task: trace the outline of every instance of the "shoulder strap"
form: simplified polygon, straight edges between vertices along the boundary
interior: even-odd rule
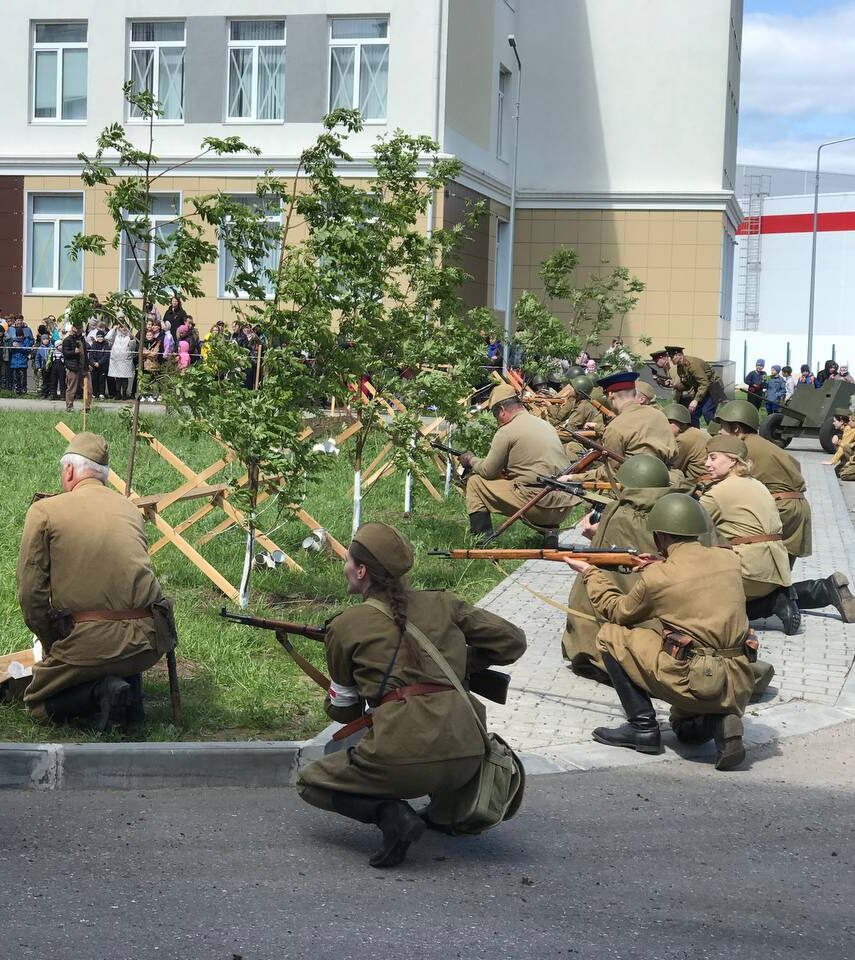
[[[472,712],[474,719],[485,742],[489,747],[489,734],[481,720],[455,672],[444,656],[427,636],[426,634],[408,620],[406,629],[417,641],[422,648],[436,663],[454,688],[462,696]],[[385,614],[390,619],[394,618],[388,605],[374,598],[368,598],[364,602]]]

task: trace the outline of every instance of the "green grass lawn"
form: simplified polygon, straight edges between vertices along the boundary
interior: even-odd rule
[[[153,567],[165,591],[175,599],[180,645],[177,651],[184,712],[183,729],[172,726],[165,672],[160,665],[144,676],[147,722],[138,739],[301,739],[323,727],[322,693],[298,670],[269,633],[223,622],[217,615],[225,597],[171,545],[152,557]],[[53,426],[62,419],[75,431],[82,429],[82,414],[1,411],[0,419],[0,654],[28,647],[32,637],[23,622],[15,593],[15,567],[23,522],[33,492],[58,490],[58,461],[66,444]],[[431,499],[421,484],[415,483],[413,517],[403,520],[403,476],[396,474],[381,481],[364,496],[363,519],[394,523],[413,543],[418,557],[410,582],[418,589],[451,589],[472,602],[480,599],[503,575],[492,563],[447,561],[425,556],[430,547],[466,545],[467,527],[464,500],[455,490],[442,505]],[[260,528],[306,569],[302,575],[284,567],[254,572],[249,612],[281,619],[319,624],[347,603],[340,560],[300,549],[308,530],[293,518],[262,507]],[[350,530],[351,465],[342,454],[321,481],[312,487],[304,508],[346,545]],[[182,434],[179,416],[147,417],[153,434],[192,467],[201,469],[221,454],[211,440],[193,440]],[[98,739],[70,727],[50,728],[31,722],[20,704],[0,705],[0,740],[26,741]],[[172,490],[183,479],[145,444],[139,448],[133,488],[142,496]],[[230,582],[237,585],[242,567],[244,533],[234,526],[199,549]],[[96,411],[88,419],[87,428],[105,434],[110,444],[112,468],[123,477],[127,463],[128,432],[116,415]],[[519,523],[502,538],[502,546],[525,546],[535,535]],[[297,638],[298,649],[320,667],[325,666],[322,644]],[[199,500],[170,507],[163,516],[174,525],[200,507]],[[224,517],[216,510],[185,534],[191,543]],[[212,482],[239,475],[239,467],[218,475]],[[159,536],[153,525],[146,525],[151,543]],[[442,490],[441,477],[434,473],[430,479]]]

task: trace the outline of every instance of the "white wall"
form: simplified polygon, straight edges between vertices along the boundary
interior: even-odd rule
[[[410,0],[384,0],[378,8],[358,0],[244,0],[237,3],[214,0],[31,0],[3,4],[4,54],[0,61],[0,89],[15,92],[0,98],[0,170],[9,173],[26,172],[5,161],[17,158],[74,158],[79,151],[90,151],[101,128],[124,117],[121,86],[126,78],[127,20],[206,16],[259,16],[280,17],[292,14],[359,15],[390,14],[390,77],[388,125],[369,125],[361,136],[350,140],[351,153],[365,155],[378,134],[400,126],[412,133],[435,133],[437,40],[439,0],[415,3]],[[31,20],[88,20],[88,120],[82,124],[30,123],[29,93],[31,86]],[[320,133],[320,124],[196,124],[160,124],[156,152],[165,156],[192,156],[204,136],[238,135],[263,150],[260,168],[268,160],[295,158]],[[142,144],[144,130],[129,123],[128,135]]]

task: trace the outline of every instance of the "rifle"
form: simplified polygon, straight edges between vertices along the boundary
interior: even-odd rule
[[[593,452],[597,452],[602,457],[606,457],[614,461],[619,464],[625,463],[626,457],[609,450],[597,441],[587,437],[582,432],[574,431],[570,431],[572,438]],[[581,472],[578,468],[567,472]]]
[[[444,550],[436,549],[428,551],[428,555],[442,557],[454,560],[542,560],[563,562],[565,558],[573,558],[585,561],[596,567],[632,569],[646,565],[649,561],[640,558],[636,549],[615,547],[594,549],[584,546],[571,546],[558,549],[498,549],[456,549]]]
[[[456,449],[439,441],[434,440],[430,442],[430,446],[451,456],[459,458],[464,452]],[[471,468],[458,463],[456,468],[457,482],[465,485],[465,483],[471,473]]]
[[[330,685],[330,680],[296,651],[288,639],[288,634],[293,634],[324,643],[326,635],[326,628],[231,613],[224,606],[220,611],[220,615],[223,619],[261,629],[273,631],[277,640],[289,654],[297,665],[319,686],[327,691]],[[499,704],[506,704],[510,675],[492,668],[486,668],[472,673],[468,677],[468,687],[469,691]]]
[[[601,520],[603,507],[611,502],[610,498],[594,493],[587,492],[586,485],[579,483],[564,483],[554,478],[544,477],[538,477],[538,483],[550,488],[571,494],[593,505],[589,518],[590,524],[597,524]],[[611,485],[607,484],[608,488],[611,489]]]
[[[646,365],[657,384],[665,388],[673,389],[673,384],[670,378],[666,376],[661,372],[661,368],[657,365],[653,363],[647,362]]]

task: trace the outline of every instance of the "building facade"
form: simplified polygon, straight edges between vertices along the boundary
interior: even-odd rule
[[[513,264],[513,293],[542,289],[537,266],[560,244],[572,246],[580,253],[580,275],[625,265],[647,286],[621,331],[628,340],[680,341],[691,351],[716,360],[728,356],[733,240],[741,216],[734,192],[742,0],[708,0],[689,8],[679,0],[640,4],[633,0],[385,0],[380,9],[360,0],[180,0],[121,0],[107,5],[90,0],[31,0],[6,11],[7,52],[0,69],[7,95],[0,104],[0,306],[35,318],[59,311],[74,293],[133,289],[133,267],[123,249],[69,263],[63,246],[78,231],[109,233],[102,189],[81,186],[77,153],[91,152],[100,129],[121,120],[132,139],[146,146],[147,130],[122,101],[123,82],[152,89],[165,113],[156,124],[154,150],[167,166],[194,158],[204,137],[236,134],[262,150],[259,158],[203,158],[161,179],[155,215],[165,222],[189,197],[218,190],[249,197],[263,169],[294,176],[298,157],[320,132],[320,118],[334,105],[360,108],[366,128],[348,143],[355,162],[344,174],[361,179],[376,136],[398,128],[435,137],[444,153],[460,158],[463,171],[432,207],[433,223],[454,223],[470,200],[482,200],[488,211],[465,250],[466,302],[504,310],[507,273]],[[232,312],[223,284],[230,267],[224,254],[203,276],[205,301],[190,307],[203,328]],[[508,250],[508,221],[517,93],[520,97],[517,211],[514,250]],[[513,33],[523,63],[522,82],[507,37]]]

